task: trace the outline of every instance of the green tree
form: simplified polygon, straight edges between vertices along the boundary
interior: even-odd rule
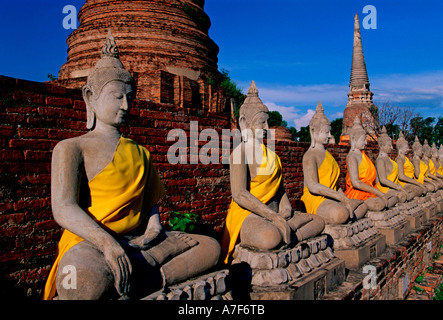
[[[277,111],[271,111],[269,112],[269,116],[268,123],[269,127],[280,126],[287,127],[287,122],[284,120],[283,119],[282,115]]]
[[[438,147],[442,144],[443,144],[443,117],[439,116],[441,117],[438,117],[437,123],[435,124],[433,134],[433,138],[431,143],[432,145],[432,142],[435,142]]]
[[[433,136],[434,134],[434,128],[433,123],[435,122],[435,118],[431,117],[425,118],[419,116],[411,119],[410,123],[411,131],[410,142],[414,142],[413,141],[416,135],[417,136],[421,142],[422,144],[426,138],[431,145],[434,140]]]
[[[331,122],[331,135],[334,136],[336,142],[337,144],[340,140],[340,137],[342,133],[343,123],[343,118],[337,118]]]
[[[299,131],[297,132],[296,137],[296,141],[301,142],[309,142],[310,144],[311,140],[309,126],[304,126],[306,127],[301,127]]]
[[[239,109],[243,103],[245,99],[245,95],[242,90],[231,78],[229,74],[229,70],[223,69],[221,71],[222,78],[221,76],[220,86],[223,90],[228,98],[233,98],[236,103]],[[212,81],[212,78],[208,80]]]

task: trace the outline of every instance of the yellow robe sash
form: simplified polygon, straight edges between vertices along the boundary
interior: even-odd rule
[[[262,202],[266,204],[275,196],[279,189],[282,179],[282,168],[279,156],[264,145],[262,145],[264,155],[257,175],[250,182],[250,193]],[[239,206],[235,201],[231,200],[223,232],[222,243],[221,242],[223,260],[225,264],[229,263],[230,257],[238,240],[241,228],[244,221],[251,212]]]
[[[425,162],[420,159],[420,173],[418,178],[416,179],[422,184],[424,184],[424,178],[428,176],[428,167],[425,163]]]
[[[361,181],[367,184],[372,187],[375,187],[376,175],[376,169],[374,165],[362,149],[362,159],[360,164],[358,168],[359,178]],[[344,193],[348,198],[353,199],[366,200],[370,198],[376,197],[376,195],[372,193],[356,189],[353,187],[349,173],[348,169],[346,176],[346,189]]]
[[[439,165],[439,167],[437,171],[439,174],[443,175],[443,167],[440,161],[438,161]]]
[[[334,190],[338,190],[338,181],[340,173],[340,169],[337,162],[331,154],[326,150],[325,154],[325,158],[322,163],[318,169],[318,175],[319,183],[325,186]],[[324,196],[316,195],[311,194],[305,185],[301,199],[305,206],[306,212],[312,214],[316,214],[318,208],[321,204],[326,198]]]
[[[101,224],[116,234],[124,234],[139,226],[145,216],[164,194],[165,189],[151,161],[149,151],[132,140],[121,136],[112,160],[103,170],[88,182],[92,204],[84,210]],[[68,230],[64,230],[58,246],[56,259],[50,271],[45,287],[43,299],[48,300],[52,299],[56,293],[56,287],[55,283],[59,263],[64,254],[75,245],[84,240]]]
[[[405,176],[406,176],[412,179],[415,179],[415,170],[414,166],[407,156],[405,156],[404,171]],[[407,185],[406,184],[405,182],[399,181],[399,183],[403,186]]]
[[[431,160],[433,159],[429,159],[429,172],[433,175],[435,176],[436,172],[436,168],[433,161]]]
[[[387,179],[395,183],[397,183],[399,182],[398,177],[398,166],[396,162],[391,159],[389,159],[391,162],[393,166],[391,173],[387,176]],[[390,188],[389,187],[385,187],[380,184],[380,182],[377,182],[377,188],[384,193],[386,193],[388,192]]]

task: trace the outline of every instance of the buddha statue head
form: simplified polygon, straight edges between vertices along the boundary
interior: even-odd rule
[[[414,144],[413,142],[412,148],[414,155],[415,156],[419,158],[421,158],[421,157],[423,153],[423,148],[417,136],[415,138]]]
[[[396,144],[396,148],[398,152],[399,155],[404,156],[410,151],[408,150],[410,150],[408,141],[406,140],[402,131],[401,131],[398,139]]]
[[[439,149],[438,152],[438,157],[440,162],[442,162],[443,160],[443,144],[441,144]]]
[[[356,116],[354,120],[353,126],[349,131],[350,141],[351,147],[351,151],[358,150],[363,150],[365,147],[367,142],[365,129],[362,127],[361,122],[358,116]]]
[[[438,159],[438,154],[439,152],[436,146],[435,142],[434,141],[431,148],[431,152],[432,158],[437,159]]]
[[[269,128],[268,126],[269,110],[266,105],[264,105],[258,95],[258,90],[254,81],[252,81],[250,86],[248,90],[247,97],[242,105],[239,110],[239,124],[242,135],[243,141],[247,142],[249,138],[253,138],[261,140],[266,136],[267,131]]]
[[[125,69],[119,58],[119,51],[113,36],[112,36],[110,29],[101,53],[101,58],[96,64],[93,70],[88,76],[87,83],[82,89],[87,111],[87,128],[92,130],[95,126],[97,118],[119,125],[125,122],[126,115],[128,114],[132,97],[133,85],[133,78],[129,72]],[[117,110],[123,103],[125,106]]]
[[[423,144],[423,156],[424,154],[427,158],[431,157],[432,153],[431,148],[428,143],[427,139],[426,138]]]
[[[380,151],[387,153],[391,152],[393,148],[392,145],[392,140],[387,133],[386,127],[384,126],[383,125],[381,132],[381,133],[378,138],[378,144]]]
[[[309,123],[309,127],[311,139],[311,148],[315,147],[317,143],[323,145],[328,144],[331,134],[330,132],[331,128],[331,123],[325,115],[323,106],[322,105],[320,100],[317,106],[315,113],[311,119]]]

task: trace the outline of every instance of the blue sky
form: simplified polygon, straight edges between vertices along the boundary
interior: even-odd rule
[[[370,81],[375,103],[380,105],[386,102],[400,106],[411,106],[423,115],[437,117],[443,114],[443,1],[439,0],[310,0],[206,0],[205,9],[211,19],[212,25],[208,34],[220,46],[219,69],[227,69],[233,79],[246,91],[252,79],[256,81],[263,102],[272,110],[279,110],[289,125],[299,127],[307,124],[317,103],[320,99],[330,120],[341,116],[346,104],[352,55],[353,31],[353,17],[356,12],[360,17],[363,46]],[[62,22],[65,16],[62,12],[64,6],[73,5],[80,9],[85,0],[0,0],[0,74],[35,81],[46,81],[48,73],[56,75],[67,57],[66,37],[73,31],[63,29]],[[377,29],[363,29],[362,22],[367,14],[362,12],[365,5],[373,5],[376,9]]]

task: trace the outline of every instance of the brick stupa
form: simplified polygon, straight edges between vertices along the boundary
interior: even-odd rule
[[[69,88],[81,88],[85,85],[88,74],[100,58],[101,48],[110,29],[119,48],[121,61],[134,78],[136,83],[136,98],[161,103],[169,103],[178,106],[204,109],[214,112],[222,112],[225,107],[225,97],[217,85],[221,76],[217,66],[219,47],[210,38],[208,33],[211,23],[209,17],[204,11],[205,0],[86,0],[78,15],[80,25],[67,39],[69,49],[67,62],[62,66],[56,83]]]
[[[348,102],[345,108],[343,118],[343,128],[341,141],[345,141],[349,140],[349,130],[353,125],[354,120],[357,115],[359,117],[362,125],[368,134],[373,136],[378,130],[379,126],[376,106],[372,102],[373,93],[369,89],[370,85],[363,51],[358,14],[356,14],[354,18],[354,37],[352,63],[350,83],[349,85],[350,89],[348,96]]]

